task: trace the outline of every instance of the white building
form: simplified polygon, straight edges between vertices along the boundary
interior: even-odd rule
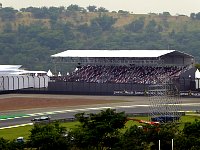
[[[30,71],[22,69],[21,70],[21,65],[0,65],[0,91],[11,90],[15,90],[31,88],[44,88],[48,87],[48,84],[49,78],[46,71]]]

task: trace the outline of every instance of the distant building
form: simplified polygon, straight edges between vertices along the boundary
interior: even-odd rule
[[[15,90],[33,88],[46,88],[48,85],[49,78],[46,71],[30,71],[23,69],[21,69],[21,65],[0,65],[0,91]]]

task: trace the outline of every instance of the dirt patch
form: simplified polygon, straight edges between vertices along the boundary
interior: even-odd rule
[[[18,97],[11,97],[13,98],[8,98],[0,99],[0,111],[11,110],[29,109],[34,108],[40,108],[57,107],[73,106],[86,105],[98,104],[113,103],[118,101],[110,100],[104,100],[98,99],[100,100],[94,99],[96,100],[86,99],[64,99],[46,98],[42,98]]]

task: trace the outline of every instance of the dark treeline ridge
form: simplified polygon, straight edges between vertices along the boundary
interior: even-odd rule
[[[200,45],[200,13],[193,13],[189,16],[182,15],[172,16],[169,12],[165,12],[158,14],[151,13],[149,14],[134,14],[124,10],[114,11],[111,12],[105,8],[101,7],[91,6],[84,8],[77,5],[71,5],[67,7],[43,7],[39,8],[33,7],[24,8],[17,10],[9,7],[1,8],[0,13],[0,64],[20,64],[29,69],[41,69],[43,70],[52,69],[53,66],[50,57],[50,55],[69,49],[140,49],[173,49],[183,51],[195,56],[196,60],[200,61],[200,53],[199,49]]]
[[[159,139],[161,144],[160,146],[161,150],[168,150],[172,149],[172,138],[173,140],[173,150],[200,150],[200,143],[199,141],[200,133],[199,129],[200,123],[198,119],[191,123],[185,123],[181,130],[178,124],[162,124],[154,126],[149,124],[140,126],[134,125],[125,128],[125,124],[127,120],[127,117],[124,112],[117,112],[111,109],[107,109],[96,114],[91,113],[91,114],[80,113],[75,115],[78,122],[77,126],[71,129],[70,130],[62,126],[58,122],[54,123],[46,124],[35,124],[33,128],[30,131],[29,138],[24,141],[18,142],[14,140],[10,141],[0,137],[0,149],[5,150],[21,150],[26,149],[49,150],[111,150],[118,150],[122,149],[127,150],[158,150],[159,146]]]

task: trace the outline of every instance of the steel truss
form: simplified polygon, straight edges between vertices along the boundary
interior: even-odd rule
[[[152,122],[153,119],[162,123],[171,122],[178,122],[180,118],[181,114],[181,108],[180,103],[181,103],[180,99],[179,92],[178,88],[176,87],[174,83],[174,79],[169,77],[168,75],[164,75],[159,78],[157,78],[157,80],[156,84],[152,85],[149,85],[148,88],[147,92],[149,97],[149,104],[150,102],[149,109],[150,113],[149,114],[149,118]]]
[[[102,57],[64,57],[62,58],[54,58],[52,59],[53,63],[59,64],[60,63],[64,63],[79,64],[88,64],[105,65],[132,65],[130,64],[139,65],[147,65],[151,66],[158,63],[161,63],[162,60],[159,58],[116,58],[106,57],[108,58]]]

